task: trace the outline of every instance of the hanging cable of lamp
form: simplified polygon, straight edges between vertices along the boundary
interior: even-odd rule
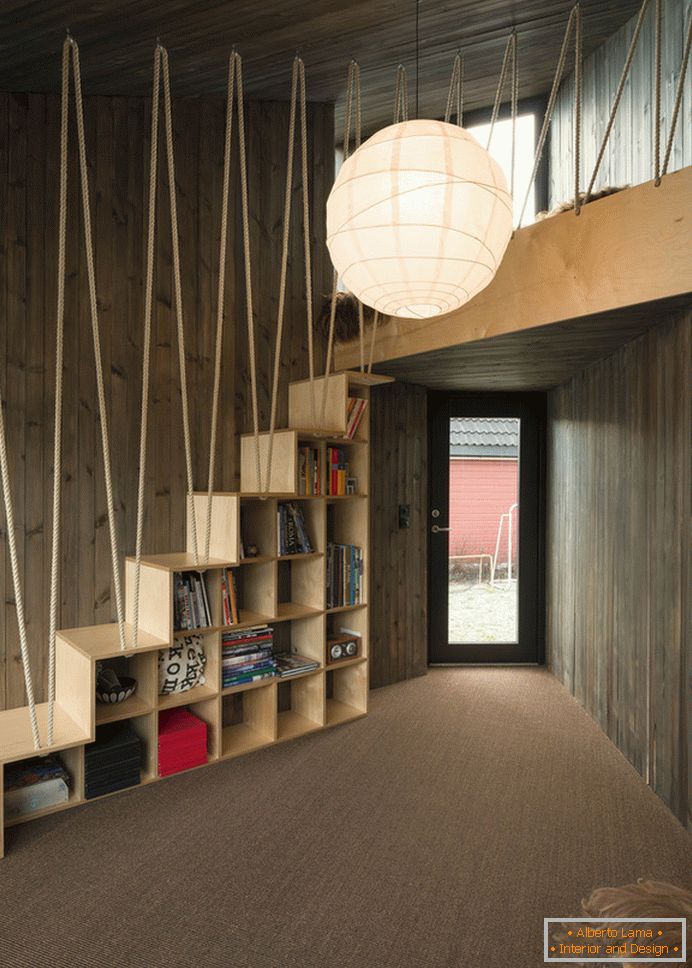
[[[327,243],[333,263],[345,286],[362,302],[383,315],[425,318],[456,310],[492,281],[512,234],[512,200],[499,165],[467,130],[442,120],[408,119],[405,72],[401,66],[397,71],[394,122],[368,139],[344,162],[327,201]]]

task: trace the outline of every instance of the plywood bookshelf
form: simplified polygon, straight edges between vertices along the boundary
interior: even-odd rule
[[[208,724],[208,764],[241,755],[365,716],[368,703],[369,473],[369,408],[365,412],[354,440],[345,439],[349,395],[368,399],[370,387],[391,378],[349,372],[328,377],[325,429],[313,427],[309,383],[300,382],[289,387],[290,429],[276,431],[269,494],[258,494],[253,436],[241,438],[241,491],[213,493],[210,556],[204,563],[195,562],[190,514],[195,511],[199,554],[203,554],[207,493],[194,493],[188,500],[187,549],[181,553],[147,555],[142,558],[138,642],[134,648],[132,630],[135,560],[126,560],[126,653],[122,653],[116,624],[65,630],[58,632],[55,745],[48,752],[59,753],[73,780],[68,802],[7,821],[7,827],[86,803],[84,784],[84,748],[94,740],[97,725],[128,721],[139,735],[143,750],[142,785],[158,780],[158,717],[162,710],[184,705]],[[274,629],[274,649],[295,651],[320,663],[316,670],[287,680],[272,678],[229,688],[222,688],[222,634],[265,623]],[[207,659],[204,683],[186,692],[162,696],[158,695],[158,652],[184,636],[200,635]],[[330,541],[361,547],[364,567],[361,603],[327,609],[327,552]],[[173,593],[175,573],[185,571],[204,572],[212,625],[193,630],[177,630],[174,623]],[[139,687],[123,704],[104,706],[95,701],[96,662],[125,657]],[[28,709],[0,712],[0,781],[4,764],[34,756]],[[279,554],[277,514],[281,502],[300,503],[313,550],[306,554]],[[355,494],[328,495],[325,452],[332,445],[343,448],[357,486]],[[311,447],[320,454],[320,478],[317,493],[300,494],[299,447]],[[224,569],[235,569],[240,609],[238,624],[223,625],[222,578]],[[358,656],[329,664],[326,637],[342,630],[359,637]],[[37,707],[42,738],[46,736],[47,706]],[[261,435],[262,467],[266,461],[267,435]],[[323,380],[317,380],[315,394],[320,404]]]

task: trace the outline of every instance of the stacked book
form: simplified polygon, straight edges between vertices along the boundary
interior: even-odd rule
[[[208,600],[204,575],[199,572],[181,572],[174,575],[174,621],[176,630],[189,630],[212,626],[211,613]]]
[[[224,569],[222,576],[222,594],[223,624],[228,626],[238,624],[239,620],[239,614],[237,590],[235,579],[235,572],[231,569]]]
[[[277,552],[279,556],[311,553],[313,549],[309,536],[307,532],[303,515],[301,508],[296,503],[279,503],[277,511]]]
[[[346,453],[345,448],[329,446],[326,451],[327,459],[327,494],[331,496],[339,496],[347,494],[346,482],[349,475],[349,467],[346,457]]]
[[[354,438],[360,424],[368,401],[360,398],[349,398],[347,410],[347,427],[345,436],[349,439]]]
[[[207,724],[184,707],[160,711],[159,716],[158,757],[158,775],[163,777],[207,763]]]
[[[71,783],[70,776],[57,756],[38,757],[19,762],[7,764],[4,771],[4,804],[6,821],[67,802]]]
[[[139,784],[141,775],[142,747],[140,738],[128,722],[121,722],[97,727],[95,741],[85,746],[85,798],[89,799]]]
[[[275,663],[272,655],[273,641],[273,628],[265,626],[257,626],[233,633],[227,632],[222,635],[222,687],[227,688],[247,684],[264,679],[271,678],[275,675]]]
[[[320,449],[306,446],[301,446],[298,450],[299,474],[299,489],[298,493],[301,495],[319,495],[322,493],[321,486],[321,468]]]
[[[285,652],[275,654],[274,658],[276,665],[276,675],[282,678],[290,678],[307,673],[319,668],[318,662],[294,653]]]
[[[327,547],[327,608],[335,608],[362,604],[363,572],[363,549],[352,545],[329,543]]]

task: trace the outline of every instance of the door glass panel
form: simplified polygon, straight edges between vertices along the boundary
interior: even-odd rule
[[[449,420],[449,594],[448,627],[449,642],[459,644],[495,643],[512,644],[518,641],[519,456],[520,420],[516,418],[486,418],[454,417]]]

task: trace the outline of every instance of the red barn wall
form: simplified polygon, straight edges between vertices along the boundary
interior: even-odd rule
[[[518,463],[516,459],[483,459],[451,458],[450,463],[450,516],[449,555],[486,553],[494,554],[500,515],[506,512],[518,499]],[[506,560],[507,532],[505,523],[498,561]],[[515,512],[513,519],[513,558],[516,563],[517,541],[517,517]]]

